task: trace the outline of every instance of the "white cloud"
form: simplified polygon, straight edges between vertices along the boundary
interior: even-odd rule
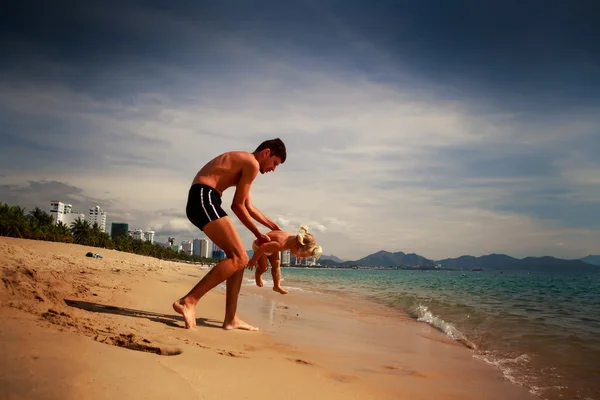
[[[465,187],[456,182],[444,182],[444,175],[434,171],[452,171],[460,161],[442,157],[447,151],[465,146],[488,148],[499,145],[538,146],[545,150],[566,143],[562,134],[567,128],[580,136],[596,119],[558,125],[540,136],[541,124],[533,127],[506,113],[472,114],[465,102],[435,100],[430,93],[424,94],[370,81],[367,77],[300,70],[282,62],[267,65],[262,76],[243,76],[231,81],[206,81],[190,72],[166,67],[187,79],[185,100],[168,92],[148,92],[122,102],[117,98],[104,100],[57,85],[0,83],[0,112],[26,118],[60,122],[71,128],[50,133],[41,124],[27,133],[27,138],[43,146],[49,139],[75,151],[90,150],[99,157],[71,168],[64,168],[69,161],[56,154],[56,163],[42,168],[28,168],[28,157],[2,180],[16,182],[47,179],[58,180],[82,188],[88,197],[113,199],[116,218],[131,218],[131,225],[178,233],[184,238],[203,235],[184,218],[156,213],[163,209],[184,210],[190,182],[199,168],[218,153],[230,150],[253,150],[262,140],[280,136],[288,145],[288,161],[272,174],[259,176],[252,189],[253,199],[258,208],[292,233],[307,223],[330,253],[346,259],[358,258],[377,250],[416,252],[431,258],[498,252],[521,255],[546,252],[559,255],[586,255],[600,239],[598,230],[564,228],[555,221],[537,219],[531,216],[498,210],[512,200],[519,187],[544,184],[526,177],[481,178],[481,188]],[[597,190],[598,179],[592,167],[574,169],[561,163],[564,180],[577,190],[586,185]],[[252,240],[245,227],[235,221],[246,244]],[[233,188],[224,194],[224,208],[228,210],[233,194]],[[556,242],[568,243],[557,252]],[[464,178],[464,182],[477,183],[477,178]]]

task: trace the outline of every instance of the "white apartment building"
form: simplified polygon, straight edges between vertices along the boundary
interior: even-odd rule
[[[311,266],[315,266],[316,264],[316,259],[315,257],[312,257],[302,260],[306,263],[303,265]]]
[[[181,249],[189,255],[192,255],[192,247],[193,245],[191,241],[182,241],[181,245]]]
[[[97,223],[101,231],[104,232],[106,231],[106,213],[98,206],[90,207],[87,219],[88,222],[92,227],[94,223]]]
[[[280,252],[280,264],[284,265],[289,265],[291,261],[291,255],[290,250],[287,250]]]
[[[151,243],[152,244],[154,243],[154,239],[155,231],[149,230],[145,232],[145,240]]]
[[[72,223],[78,219],[85,220],[85,215],[81,213],[72,212],[72,205],[70,204],[63,203],[60,201],[52,200],[50,206],[50,213],[54,219],[54,223],[57,224],[61,222],[67,226],[70,227]]]
[[[150,230],[145,232],[141,229],[134,229],[128,231],[128,235],[134,239],[137,240],[148,241],[153,245],[155,232]]]
[[[201,245],[200,257],[208,258],[212,257],[212,251],[208,250],[212,248],[211,241],[206,238],[200,239]]]
[[[85,222],[85,215],[81,213],[67,213],[62,215],[62,222],[68,227],[70,228],[72,223],[73,223],[77,220],[80,219]]]
[[[128,233],[131,238],[135,240],[145,240],[145,236],[143,230],[139,229],[136,229],[132,230],[128,230],[130,231]]]
[[[63,215],[71,213],[72,208],[72,204],[66,204],[56,200],[52,200],[50,206],[50,213],[54,219],[54,223],[57,224],[60,222],[64,223],[63,219]]]

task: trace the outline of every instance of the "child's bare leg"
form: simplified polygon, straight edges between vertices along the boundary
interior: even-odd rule
[[[264,284],[262,278],[262,274],[263,274],[267,271],[268,267],[267,257],[263,255],[258,261],[255,273],[255,277],[256,285],[262,288]]]
[[[282,294],[286,294],[289,292],[280,287],[281,273],[280,262],[279,257],[277,252],[276,257],[270,258],[269,259],[271,263],[271,272],[274,284],[273,290]]]

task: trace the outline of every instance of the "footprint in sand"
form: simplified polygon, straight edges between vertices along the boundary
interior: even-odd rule
[[[180,340],[187,344],[197,346],[203,349],[212,350],[216,352],[217,354],[230,357],[239,358],[250,358],[247,356],[242,352],[235,352],[227,350],[218,349],[214,349],[208,346],[202,344],[198,342],[190,340],[191,339],[177,337],[176,339]]]
[[[316,364],[300,359],[287,359],[298,364],[304,365],[308,365],[311,366]]]
[[[349,375],[335,374],[329,374],[328,376],[333,379],[339,382],[346,383],[348,383],[357,380],[358,378],[354,376]]]
[[[109,336],[105,337],[95,336],[94,340],[98,342],[134,350],[148,352],[160,355],[169,356],[178,355],[182,353],[181,349],[174,347],[152,345],[150,340],[136,337],[133,333],[121,334],[113,336]]]
[[[217,353],[221,355],[237,358],[250,358],[241,353],[236,353],[231,351],[223,350],[218,350]]]
[[[417,371],[409,369],[405,367],[397,366],[385,365],[381,367],[386,370],[391,370],[396,371],[399,373],[403,375],[407,375],[415,377],[423,378],[427,378],[431,376],[432,374],[426,371]]]

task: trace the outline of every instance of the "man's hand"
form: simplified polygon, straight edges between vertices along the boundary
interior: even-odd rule
[[[278,230],[282,230],[281,229],[274,221],[270,227],[270,229],[274,231]]]
[[[262,234],[261,232],[260,236],[256,236],[259,243],[259,246],[265,243],[267,243],[271,241],[271,239],[266,234]]]

